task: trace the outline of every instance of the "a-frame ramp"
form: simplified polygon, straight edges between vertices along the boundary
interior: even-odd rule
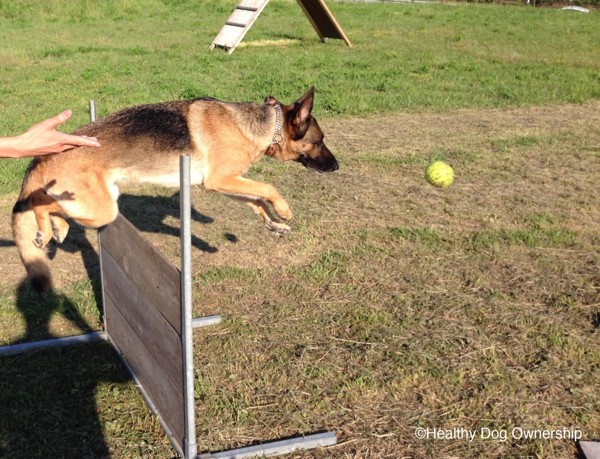
[[[350,41],[323,0],[296,0],[301,7],[321,39],[321,40],[325,42],[327,38],[341,39],[344,40],[347,45],[351,47],[352,45]]]
[[[230,54],[233,52],[270,0],[241,0],[240,2],[213,41],[210,50],[214,49],[214,47],[222,47]]]
[[[212,43],[210,49],[217,47],[223,48],[230,54],[234,51],[267,4],[269,0],[241,0]],[[343,39],[348,46],[353,46],[337,22],[335,18],[323,0],[297,0],[299,4],[323,42],[328,38]]]

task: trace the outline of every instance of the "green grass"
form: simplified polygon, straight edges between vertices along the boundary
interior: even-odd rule
[[[514,229],[509,230],[502,230],[484,231],[474,234],[472,241],[473,245],[479,249],[497,247],[507,245],[524,245],[530,247],[550,247],[555,246],[560,247],[576,245],[577,239],[576,234],[570,231],[557,229],[547,230],[531,229],[533,230]]]
[[[401,111],[446,110],[468,107],[499,107],[561,103],[581,103],[600,96],[600,35],[595,14],[570,14],[560,10],[489,5],[432,5],[333,3],[330,7],[355,46],[349,49],[338,39],[322,45],[295,1],[279,1],[270,3],[243,41],[247,45],[265,40],[288,40],[284,46],[238,48],[231,57],[220,51],[208,52],[208,47],[233,8],[236,2],[176,1],[79,2],[18,0],[0,3],[0,40],[6,44],[0,51],[0,82],[0,135],[18,134],[33,123],[69,107],[75,111],[74,119],[64,129],[71,130],[87,121],[87,100],[97,99],[100,116],[128,105],[208,95],[227,100],[260,100],[270,93],[287,102],[295,99],[311,84],[317,85],[317,113],[322,116],[361,115]],[[16,190],[25,165],[24,160],[0,164],[0,194]]]

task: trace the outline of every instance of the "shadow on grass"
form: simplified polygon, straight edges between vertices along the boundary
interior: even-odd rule
[[[65,241],[61,245],[56,245],[53,240],[48,247],[48,255],[51,259],[58,255],[60,257],[60,250],[72,254],[80,253],[82,261],[88,277],[92,285],[94,298],[100,321],[102,318],[102,302],[100,276],[100,269],[98,253],[88,238],[83,227],[69,221],[70,224],[69,233]],[[23,286],[22,284],[19,288],[17,303],[18,308],[25,316],[26,306],[22,310],[19,306],[19,300]],[[31,314],[36,315],[35,310]],[[59,297],[64,299],[64,296]]]
[[[150,232],[172,236],[179,238],[180,234],[179,226],[171,226],[164,221],[169,215],[179,220],[179,196],[178,192],[169,197],[159,196],[139,196],[126,194],[119,196],[119,208],[122,214],[139,230],[143,232]],[[49,254],[51,258],[56,255],[60,257],[60,250],[69,253],[81,253],[82,260],[88,276],[94,286],[94,295],[100,315],[102,302],[100,290],[100,281],[99,258],[96,250],[89,241],[83,228],[70,220],[69,234],[63,243],[59,245],[53,245]],[[192,233],[192,246],[207,253],[213,253],[218,250]],[[205,224],[213,223],[213,219],[198,212],[192,207],[191,217],[193,221]]]
[[[98,384],[107,382],[120,383],[130,380],[117,354],[107,342],[51,350],[44,350],[0,358],[0,458],[42,458],[53,457],[68,458],[105,457],[109,456],[95,400]],[[61,313],[84,333],[92,330],[69,299],[52,291],[38,296],[25,281],[18,288],[17,307],[25,318],[27,329],[23,337],[12,343],[52,338],[49,328],[50,316],[56,313]]]
[[[143,232],[151,232],[179,238],[179,225],[172,226],[164,222],[169,217],[179,218],[179,193],[175,192],[171,197],[159,196],[140,196],[125,194],[119,197],[119,207],[123,214],[137,229]],[[83,227],[69,219],[69,232],[64,242],[57,245],[52,239],[48,247],[48,258],[60,257],[60,252],[65,252],[71,254],[80,254],[86,273],[92,284],[94,297],[100,318],[102,314],[102,302],[100,284],[99,258],[95,247],[89,240]],[[200,250],[209,253],[215,253],[218,249],[192,233],[192,246]],[[204,224],[209,224],[213,222],[212,218],[198,212],[192,206],[191,213],[192,220]],[[0,247],[10,247],[15,245],[13,240],[0,239]],[[237,242],[237,236],[225,233],[225,238],[231,242]]]
[[[17,290],[17,301],[16,308],[22,315],[25,321],[26,330],[23,336],[10,344],[17,344],[55,338],[51,333],[49,329],[49,325],[51,318],[54,314],[61,314],[74,325],[83,333],[88,333],[94,331],[81,315],[78,309],[66,296],[59,294],[51,290],[40,295],[32,289],[28,281],[24,280],[19,286]]]
[[[141,196],[124,194],[119,197],[119,208],[122,214],[139,230],[143,232],[150,232],[179,237],[179,226],[172,226],[163,221],[168,217],[173,217],[179,219],[180,215],[179,200],[179,193],[177,192],[170,197],[160,196]],[[209,253],[217,252],[217,248],[212,246],[207,242],[192,233],[192,246],[202,251]],[[213,222],[213,218],[200,213],[192,205],[191,214],[191,220],[204,224],[209,224]]]

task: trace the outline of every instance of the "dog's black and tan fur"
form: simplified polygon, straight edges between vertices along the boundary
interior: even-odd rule
[[[97,137],[102,146],[98,148],[81,147],[59,154],[35,158],[27,170],[19,198],[13,209],[12,224],[14,237],[23,262],[34,287],[40,292],[51,287],[51,278],[45,248],[52,237],[59,243],[63,241],[69,229],[67,217],[87,227],[98,228],[111,223],[117,216],[118,183],[123,181],[146,182],[169,186],[179,186],[179,155],[191,155],[191,184],[203,184],[206,190],[221,192],[248,204],[263,221],[268,229],[277,234],[286,233],[290,228],[283,222],[291,219],[292,213],[287,203],[272,185],[242,178],[251,165],[266,155],[285,161],[297,161],[309,168],[322,172],[336,171],[338,163],[323,141],[323,133],[312,114],[314,87],[292,105],[284,105],[269,97],[264,104],[224,102],[212,99],[199,99],[138,106],[122,110],[81,128],[75,134]],[[269,211],[268,202],[272,206],[277,218]]]

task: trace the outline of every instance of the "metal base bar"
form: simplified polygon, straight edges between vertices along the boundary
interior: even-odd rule
[[[596,459],[600,458],[600,442],[588,441],[579,441],[579,445],[586,459]]]
[[[9,345],[0,347],[0,356],[5,356],[16,355],[27,352],[60,347],[65,347],[73,345],[89,343],[107,339],[105,332],[92,332],[84,334],[59,338],[55,338],[46,340]]]
[[[226,451],[215,453],[206,453],[198,455],[196,459],[237,459],[261,456],[273,456],[287,454],[301,450],[305,450],[335,445],[337,442],[336,434],[332,432],[324,432],[303,437],[299,437],[283,440]]]
[[[219,315],[212,315],[210,316],[200,317],[192,319],[192,328],[199,328],[213,325],[220,324],[223,318]]]

